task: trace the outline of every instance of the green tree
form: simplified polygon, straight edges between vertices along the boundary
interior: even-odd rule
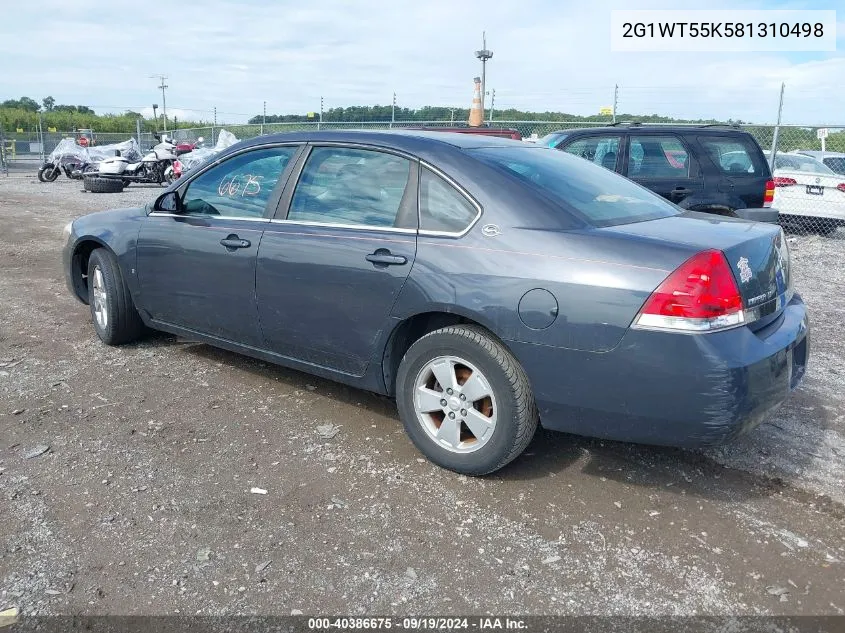
[[[44,110],[48,112],[52,111],[55,104],[55,99],[51,96],[43,98],[42,103]]]

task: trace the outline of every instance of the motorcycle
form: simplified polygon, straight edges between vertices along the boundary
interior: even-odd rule
[[[80,146],[72,139],[62,139],[36,173],[40,182],[54,182],[62,172],[70,179],[81,179],[84,173],[89,173],[97,168],[89,160],[86,148]]]
[[[96,176],[121,180],[126,187],[133,182],[140,183],[171,184],[175,177],[173,164],[176,160],[176,146],[172,139],[166,135],[153,135],[159,142],[137,162],[132,162],[118,152],[116,156],[106,158],[99,163],[99,170]]]

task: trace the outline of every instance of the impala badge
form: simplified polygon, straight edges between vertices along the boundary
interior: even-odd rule
[[[751,280],[753,275],[752,271],[749,266],[749,262],[747,258],[741,257],[737,263],[737,267],[740,273],[740,278],[742,283],[746,283]]]
[[[501,234],[501,230],[497,225],[493,224],[487,224],[482,227],[482,234],[488,237],[493,237],[497,236]]]

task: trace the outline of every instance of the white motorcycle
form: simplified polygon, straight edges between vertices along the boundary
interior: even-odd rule
[[[131,163],[118,152],[116,156],[107,158],[100,162],[97,177],[121,181],[122,186],[128,186],[131,182],[144,183],[169,184],[175,179],[174,164],[177,158],[176,153],[176,146],[173,139],[164,134],[153,136],[159,141],[139,162]]]

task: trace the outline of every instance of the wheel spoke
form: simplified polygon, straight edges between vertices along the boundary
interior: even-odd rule
[[[494,421],[475,409],[469,409],[464,420],[466,424],[477,440],[484,440],[488,432],[492,429]]]
[[[440,393],[425,387],[418,387],[416,395],[416,406],[418,411],[422,413],[428,413],[442,410],[441,400],[444,395]]]
[[[467,401],[471,402],[475,402],[483,398],[491,395],[491,389],[489,385],[479,372],[474,372],[461,388],[461,393],[466,396]]]
[[[439,441],[447,443],[450,447],[457,447],[460,442],[460,425],[458,420],[447,417],[446,416],[437,432],[437,438]]]
[[[457,381],[454,369],[454,363],[450,360],[447,359],[431,365],[431,370],[440,385],[444,391],[449,388],[454,389],[457,385]]]

